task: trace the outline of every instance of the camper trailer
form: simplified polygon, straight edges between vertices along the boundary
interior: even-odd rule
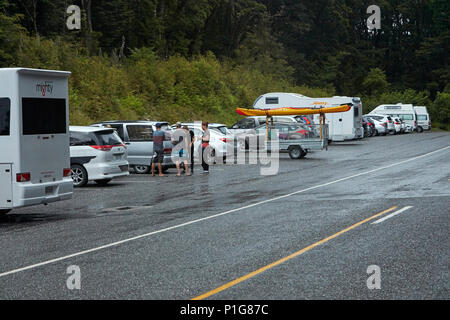
[[[270,109],[286,107],[291,108],[297,108],[332,107],[344,104],[351,104],[351,110],[346,112],[332,113],[326,115],[326,124],[328,124],[329,138],[332,141],[342,141],[363,138],[364,134],[362,126],[362,106],[361,99],[356,97],[349,97],[337,96],[325,98],[311,98],[300,94],[290,93],[268,93],[259,97],[254,103],[253,107],[256,109]],[[319,123],[320,115],[314,115],[314,122]]]
[[[2,68],[0,74],[0,213],[5,213],[14,208],[48,203],[72,198],[73,188],[70,166],[69,135],[68,82],[69,72],[43,70],[19,68]]]
[[[411,126],[413,131],[418,131],[417,121],[417,117],[416,113],[412,104],[406,104],[399,103],[395,104],[387,104],[379,105],[368,114],[376,114],[385,115],[393,117],[397,117],[404,121],[407,124]]]
[[[414,106],[414,109],[416,113],[417,117],[417,130],[418,132],[422,132],[424,130],[431,130],[431,120],[426,106]]]

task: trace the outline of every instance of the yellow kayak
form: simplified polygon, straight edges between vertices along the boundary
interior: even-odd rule
[[[270,109],[254,109],[236,108],[237,113],[244,116],[276,116],[297,115],[320,114],[328,113],[332,113],[345,112],[351,109],[351,105],[341,105],[335,107],[313,108],[296,108],[290,107]]]

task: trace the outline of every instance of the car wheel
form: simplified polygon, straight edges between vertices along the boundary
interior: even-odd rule
[[[86,170],[83,166],[76,164],[72,165],[71,166],[71,174],[73,182],[74,187],[82,187],[86,185],[88,181],[88,175]]]
[[[113,179],[104,179],[100,180],[95,180],[96,183],[101,186],[105,186]]]
[[[423,132],[423,128],[422,127],[418,127],[417,130],[418,133],[422,133]]]
[[[10,209],[0,209],[0,215],[2,215],[6,214],[12,210]]]
[[[295,147],[291,147],[289,151],[289,155],[291,159],[298,159],[303,158],[306,154],[302,149],[302,148],[298,146],[293,146]]]
[[[150,166],[142,165],[136,165],[135,164],[134,169],[137,174],[147,174],[150,170]]]
[[[376,129],[375,128],[374,135],[374,136],[378,136],[379,134],[378,130]]]

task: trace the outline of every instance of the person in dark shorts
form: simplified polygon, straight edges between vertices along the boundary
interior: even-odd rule
[[[194,163],[195,157],[194,152],[195,134],[193,130],[191,130],[186,126],[182,127],[189,132],[190,136],[190,144],[189,142],[190,148],[190,171],[192,175],[194,172]]]
[[[158,163],[159,176],[166,176],[162,171],[162,164],[164,157],[164,148],[165,134],[161,129],[161,125],[162,124],[158,123],[154,126],[156,126],[156,130],[153,134],[153,146],[154,154],[152,162],[151,170],[152,172],[152,176],[155,176],[155,163]]]

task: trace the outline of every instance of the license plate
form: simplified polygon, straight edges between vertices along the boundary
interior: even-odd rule
[[[53,193],[53,186],[47,186],[49,187],[45,187],[45,191],[46,195],[54,194]]]

